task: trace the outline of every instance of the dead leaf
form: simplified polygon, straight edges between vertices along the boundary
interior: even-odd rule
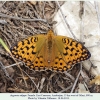
[[[92,80],[91,82],[90,80],[90,84],[94,84],[95,82],[96,85],[100,85],[100,75],[97,76],[93,79]]]

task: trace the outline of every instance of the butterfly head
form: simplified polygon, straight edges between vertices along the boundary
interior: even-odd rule
[[[52,32],[54,31],[50,30],[47,32],[47,36],[48,34],[50,36],[51,34],[51,36],[55,34]]]

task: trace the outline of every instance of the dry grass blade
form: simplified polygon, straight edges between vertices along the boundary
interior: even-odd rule
[[[38,93],[40,93],[43,88],[44,80],[45,82],[45,78],[44,76],[41,80],[40,87],[38,90]]]
[[[0,37],[0,42],[1,44],[10,55],[11,53],[7,46],[1,38]]]
[[[15,66],[23,63],[21,62],[19,62],[14,64],[7,66],[6,65],[4,69],[11,68],[9,67]]]

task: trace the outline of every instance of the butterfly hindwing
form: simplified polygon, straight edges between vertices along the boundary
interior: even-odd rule
[[[72,66],[68,65],[67,64],[63,59],[61,54],[58,50],[58,54],[54,56],[56,57],[55,58],[52,64],[54,66],[51,66],[52,70],[57,71],[62,71],[62,72],[67,70],[71,68],[71,67]]]

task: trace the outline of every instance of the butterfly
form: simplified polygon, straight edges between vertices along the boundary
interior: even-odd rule
[[[15,58],[19,59],[24,62],[26,66],[27,66],[31,69],[36,70],[45,70],[62,71],[66,71],[72,67],[74,65],[81,62],[82,61],[89,59],[91,56],[91,55],[87,48],[79,42],[71,38],[65,36],[55,35],[54,34],[52,30],[49,30],[46,35],[42,34],[32,36],[27,38],[23,40],[18,42],[15,46],[11,48],[11,51]]]

